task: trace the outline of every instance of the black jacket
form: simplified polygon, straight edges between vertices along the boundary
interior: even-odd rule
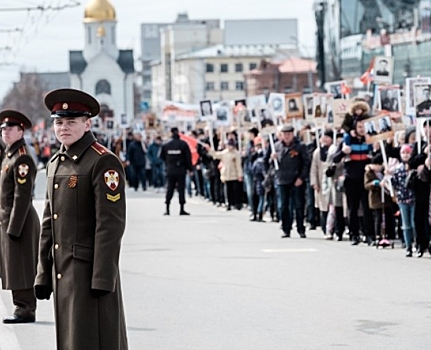
[[[134,140],[130,145],[128,149],[127,157],[131,165],[132,166],[141,167],[145,167],[146,163],[146,153],[143,149],[141,142]]]
[[[311,160],[305,145],[295,138],[292,145],[288,146],[280,140],[275,143],[275,152],[277,155],[279,166],[279,170],[277,171],[278,183],[281,185],[293,185],[295,181],[299,178],[304,181],[309,177],[309,173]],[[268,163],[271,152],[267,152],[265,157],[267,165]]]
[[[185,175],[187,170],[192,171],[193,169],[191,157],[191,153],[188,145],[185,141],[181,140],[178,135],[174,135],[172,139],[163,145],[160,154],[160,158],[165,161],[166,165],[166,170],[167,176],[174,176]]]

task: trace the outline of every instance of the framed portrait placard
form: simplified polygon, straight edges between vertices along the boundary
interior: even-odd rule
[[[371,144],[391,138],[393,139],[394,135],[393,122],[391,118],[388,114],[381,114],[379,116],[367,119],[364,122],[365,134],[366,132],[365,138],[367,143]]]
[[[374,74],[373,81],[378,84],[382,83],[383,84],[391,84],[393,79],[393,57],[385,56],[376,56],[374,60]]]
[[[302,94],[300,93],[290,93],[285,95],[286,120],[295,119],[303,119],[304,114],[304,110]]]

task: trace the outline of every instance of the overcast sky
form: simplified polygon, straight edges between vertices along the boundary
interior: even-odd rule
[[[53,7],[76,3],[72,0],[0,0],[0,99],[12,86],[14,81],[19,81],[19,71],[56,72],[67,71],[69,66],[68,57],[68,50],[81,50],[84,46],[83,20],[85,7],[91,0],[82,0],[78,6],[57,11],[49,10],[49,6]],[[117,12],[117,41],[120,49],[135,49],[135,60],[140,56],[140,24],[150,22],[174,22],[178,12],[187,12],[190,19],[252,19],[297,18],[299,27],[299,38],[302,50],[314,54],[316,25],[314,19],[313,6],[314,0],[184,0],[160,0],[156,1],[134,0],[109,0]],[[5,11],[5,9],[42,6],[48,9],[44,11]],[[25,30],[17,32],[4,32],[15,29]]]

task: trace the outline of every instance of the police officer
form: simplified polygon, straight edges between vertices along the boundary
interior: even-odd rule
[[[37,171],[36,166],[23,137],[25,129],[29,129],[32,125],[29,119],[21,113],[13,110],[5,110],[0,113],[0,124],[3,140],[6,146],[5,153],[1,166],[0,185],[0,214],[1,230],[0,239],[1,245],[0,260],[2,283],[2,289],[12,290],[12,296],[15,307],[13,315],[4,318],[3,323],[10,324],[35,322],[36,299],[33,292],[33,284],[36,272],[40,224],[37,213],[32,204],[32,193]]]
[[[55,134],[62,146],[47,164],[47,192],[40,239],[39,260],[34,289],[37,299],[49,299],[53,290],[54,296],[57,344],[57,349],[77,350],[81,349],[122,350],[128,349],[118,264],[122,237],[125,227],[126,204],[125,195],[125,176],[121,161],[109,150],[97,142],[91,131],[91,118],[97,115],[100,109],[99,103],[91,96],[79,90],[67,89],[60,89],[49,92],[45,98],[45,104],[51,112]]]
[[[180,139],[178,128],[175,127],[171,129],[172,139],[162,146],[160,156],[161,159],[166,162],[166,170],[167,188],[165,204],[166,202],[166,210],[165,215],[170,215],[170,203],[172,199],[175,188],[177,188],[179,195],[180,211],[180,215],[191,215],[184,210],[185,200],[185,187],[187,170],[191,175],[193,170],[190,150],[188,144],[184,141]]]

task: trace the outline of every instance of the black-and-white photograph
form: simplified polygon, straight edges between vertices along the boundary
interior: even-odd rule
[[[406,107],[406,114],[410,114],[411,115],[416,114],[416,110],[415,95],[415,88],[414,88],[416,84],[426,84],[431,83],[431,78],[429,77],[419,77],[415,78],[407,78],[406,81],[405,89]]]
[[[200,101],[200,104],[201,116],[205,117],[212,116],[213,114],[212,104],[211,100],[203,100],[205,101]]]
[[[287,108],[288,112],[295,112],[299,111],[299,109],[295,98],[290,98],[287,103]]]
[[[328,83],[326,85],[326,90],[331,94],[333,99],[339,99],[343,98],[343,84],[345,85],[348,83],[345,81],[338,81],[334,82]],[[347,99],[350,96],[346,96]]]
[[[225,106],[222,106],[215,108],[216,116],[216,122],[217,126],[227,126],[230,124],[229,111],[229,107]]]
[[[430,117],[431,115],[431,84],[415,84],[414,87],[415,93],[416,115],[418,118],[422,117]]]
[[[378,91],[379,91],[380,101],[379,109],[384,110],[390,112],[401,112],[400,92],[398,87],[380,87]]]
[[[269,96],[268,102],[268,106],[272,112],[275,116],[283,115],[284,117],[285,113],[285,96],[284,94],[276,93],[271,93]]]
[[[387,140],[389,138],[393,139],[394,133],[390,115],[384,114],[368,119],[364,122],[365,131],[366,133],[365,137],[368,144],[372,144],[376,142]]]
[[[370,136],[373,136],[378,134],[377,129],[375,123],[375,121],[368,121],[364,123],[365,129],[366,134]]]
[[[390,118],[389,116],[384,116],[386,117],[383,117],[378,120],[379,126],[379,133],[384,133],[392,131],[391,123]]]
[[[257,95],[248,97],[247,100],[247,108],[252,117],[255,117],[255,111],[260,108],[265,108],[266,106],[266,100],[265,95],[261,94],[262,95]]]
[[[375,74],[373,79],[375,83],[390,83],[392,82],[393,62],[392,57],[378,56],[376,56],[374,62],[374,70]]]

